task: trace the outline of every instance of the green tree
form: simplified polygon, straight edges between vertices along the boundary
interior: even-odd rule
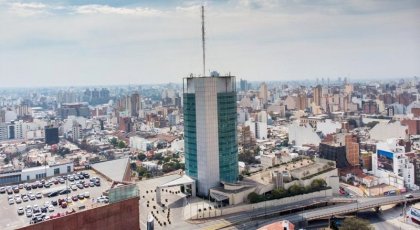
[[[6,165],[9,164],[10,161],[9,158],[6,157],[4,160],[4,162]]]
[[[290,188],[289,186],[288,192],[291,193],[289,194],[293,196],[294,195],[298,195],[304,193],[305,189],[303,186],[296,184],[292,185]]]
[[[137,168],[137,166],[135,162],[132,162],[130,165],[130,167],[134,172]]]
[[[341,227],[338,229],[343,230],[374,230],[374,229],[369,222],[369,221],[358,218],[352,217],[351,218],[347,218],[343,221]]]
[[[275,189],[272,191],[273,199],[278,199],[283,198],[287,196],[287,191],[283,188],[277,188],[279,189]]]
[[[327,186],[327,184],[325,180],[321,179],[314,179],[311,183],[311,188],[317,190],[318,190]]]
[[[260,202],[264,200],[263,196],[256,194],[258,193],[253,192],[248,195],[248,200],[252,203],[256,203]]]
[[[146,159],[146,155],[143,153],[139,153],[137,157],[140,161],[144,161],[142,160]]]
[[[156,153],[155,155],[154,153],[153,160],[163,160],[163,158],[162,153]]]
[[[118,145],[118,139],[114,137],[108,142],[111,142],[109,143],[115,147]]]
[[[120,148],[126,148],[126,146],[125,142],[121,140],[121,141],[118,142],[118,148],[122,149]]]

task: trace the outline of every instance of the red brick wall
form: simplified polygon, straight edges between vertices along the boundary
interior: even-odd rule
[[[133,198],[128,200],[91,209],[74,213],[64,217],[54,219],[25,227],[21,228],[21,230],[52,230],[56,229],[65,230],[94,230],[98,229],[117,230],[123,229],[126,230],[140,230],[139,221],[139,198]]]
[[[402,119],[401,124],[408,126],[408,131],[410,135],[416,135],[420,134],[420,120],[403,120]]]
[[[420,108],[412,108],[411,112],[413,113],[414,117],[420,117]]]

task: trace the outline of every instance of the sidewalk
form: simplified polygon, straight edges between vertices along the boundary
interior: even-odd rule
[[[380,215],[382,219],[398,228],[406,230],[412,230],[419,229],[420,227],[420,226],[413,223],[409,220],[407,219],[406,223],[405,221],[404,223],[404,218],[405,217],[401,216],[402,212],[402,207],[386,206],[382,208],[383,210],[381,214]]]

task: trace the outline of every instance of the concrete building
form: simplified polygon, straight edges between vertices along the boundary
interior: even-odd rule
[[[370,131],[370,137],[372,140],[381,141],[385,141],[392,138],[401,138],[405,139],[408,138],[408,127],[403,125],[398,121],[394,121],[396,122],[381,122],[375,125]]]
[[[264,104],[266,104],[268,101],[268,90],[267,85],[264,81],[260,86],[259,93],[259,98],[261,99],[261,103]]]
[[[417,190],[420,188],[415,183],[415,175],[414,166],[407,155],[406,157],[405,147],[402,143],[401,139],[389,139],[385,142],[377,142],[377,149],[376,153],[372,154],[372,174],[379,178],[379,183],[386,184],[393,186],[402,191],[409,189]]]
[[[184,125],[185,153],[185,160],[186,174],[197,181],[197,186],[198,194],[206,196],[209,194],[209,189],[220,186],[220,182],[236,183],[238,178],[238,156],[237,123],[236,84],[234,76],[220,76],[218,77],[191,77],[183,79]]]
[[[66,163],[59,163],[50,165],[28,168],[20,170],[8,171],[0,172],[0,185],[14,184],[28,181],[39,180],[43,178],[50,177],[73,172],[74,167],[72,162]]]
[[[288,127],[289,140],[289,144],[296,146],[311,145],[319,145],[321,141],[321,139],[318,135],[310,125],[300,125],[296,123],[294,123]]]
[[[134,150],[143,151],[145,151],[144,152],[149,150],[152,149],[153,145],[154,144],[150,141],[144,138],[137,136],[133,136],[129,138],[129,147]]]

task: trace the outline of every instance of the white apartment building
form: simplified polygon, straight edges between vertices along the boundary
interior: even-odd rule
[[[405,154],[405,147],[398,144],[400,139],[389,139],[385,142],[377,142],[377,149],[376,153],[372,154],[372,171],[373,175],[379,178],[379,184],[387,184],[395,187],[398,189],[403,191],[407,189],[414,190],[418,190],[419,188],[415,183],[415,176],[414,165],[410,163],[409,159]]]

